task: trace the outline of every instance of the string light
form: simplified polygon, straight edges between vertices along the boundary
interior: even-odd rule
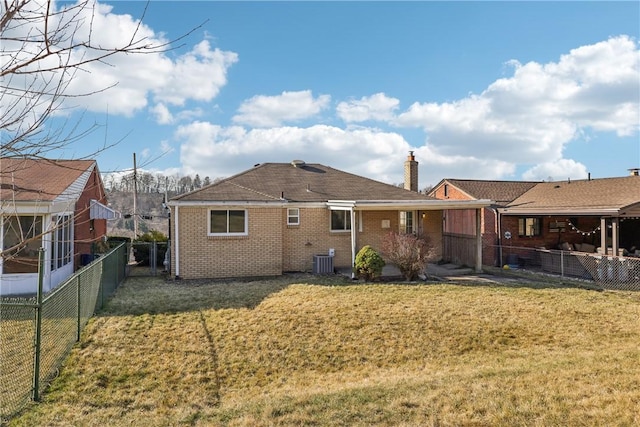
[[[583,231],[579,229],[572,224],[570,220],[567,220],[567,222],[572,231],[573,231],[584,236],[590,236],[597,233],[601,230],[601,227],[599,226],[594,229],[590,231]]]

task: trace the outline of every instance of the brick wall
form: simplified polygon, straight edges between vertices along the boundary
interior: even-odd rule
[[[107,221],[103,219],[90,220],[90,204],[91,198],[99,202],[106,205],[107,201],[102,184],[95,167],[82,193],[75,206],[74,245],[74,262],[76,268],[80,267],[81,255],[92,253],[92,245],[101,240],[107,234]]]
[[[518,237],[518,216],[514,216],[502,215],[502,232],[510,231],[512,236],[510,240],[503,239],[502,244],[506,245],[524,247],[544,247],[548,249],[557,249],[559,244],[564,242],[573,243],[588,243],[599,247],[600,237],[600,231],[589,235],[583,235],[571,229],[568,223],[567,217],[558,217],[548,216],[542,217],[541,235],[528,237],[526,236]],[[577,228],[583,231],[589,231],[593,230],[600,225],[600,219],[596,217],[580,217],[577,221]],[[566,226],[564,231],[560,232],[549,232],[551,222],[564,222]]]
[[[282,208],[282,218],[281,222],[283,229],[282,261],[283,271],[312,271],[313,255],[319,254],[327,255],[330,249],[335,249],[334,267],[349,267],[351,263],[351,241],[350,232],[330,232],[330,211],[325,208],[300,208],[300,224],[295,226],[287,225],[287,210]]]
[[[220,278],[280,275],[282,271],[282,209],[266,208],[247,209],[248,221],[248,236],[217,237],[207,236],[209,207],[180,207],[178,215],[179,225],[179,255],[180,259],[179,276],[185,279],[206,278]],[[175,273],[175,249],[171,254]],[[229,206],[228,209],[242,209],[242,207]],[[175,218],[175,208],[172,208],[172,218]]]

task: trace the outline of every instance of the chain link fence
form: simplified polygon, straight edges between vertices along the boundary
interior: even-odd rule
[[[131,245],[131,252],[129,262],[131,267],[130,276],[155,276],[164,272],[169,268],[168,259],[169,242],[163,242],[155,241],[151,242],[133,241]]]
[[[30,400],[38,400],[41,392],[56,373],[73,346],[79,339],[82,331],[91,316],[100,309],[127,275],[128,245],[124,243],[80,270],[68,280],[48,294],[29,298],[1,298],[0,303],[0,425],[27,405]]]
[[[632,256],[617,256],[596,252],[587,252],[504,246],[495,248],[500,254],[499,258],[502,262],[502,267],[510,269],[518,269],[589,281],[604,289],[613,290],[627,290],[640,291],[640,257]]]

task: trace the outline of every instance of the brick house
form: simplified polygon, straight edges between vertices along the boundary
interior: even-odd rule
[[[503,265],[505,261],[499,250],[500,246],[574,250],[585,252],[607,252],[615,254],[633,251],[640,247],[640,178],[633,169],[631,176],[622,177],[548,182],[462,180],[443,180],[428,193],[435,198],[459,198],[463,200],[489,197],[496,202],[483,210],[482,220],[483,244],[483,263],[487,265]],[[467,234],[467,230],[461,229],[457,220],[445,221],[454,224],[449,227],[445,225],[445,236],[449,233]],[[471,212],[445,212],[446,218],[453,218],[457,215],[471,217]]]
[[[504,207],[537,184],[537,182],[519,181],[476,180],[456,179],[443,179],[429,191],[428,195],[441,200],[474,200],[487,199],[492,201],[491,205],[483,208],[480,217],[480,228],[482,237],[483,253],[482,264],[487,265],[500,265],[498,245],[500,244],[500,229],[498,209]],[[454,242],[467,240],[475,238],[475,210],[444,210],[443,215],[443,239],[451,242],[447,247],[452,249],[445,254],[445,259],[454,262],[463,263],[466,255],[456,250],[462,246]]]
[[[60,284],[81,266],[82,255],[92,253],[94,245],[106,236],[107,220],[115,217],[117,213],[106,206],[107,202],[103,185],[96,162],[91,160],[64,160],[1,158],[0,164],[0,246],[3,252],[0,261],[0,295],[29,294],[37,292],[38,262],[39,250],[44,249],[43,289],[47,292]]]
[[[418,192],[418,163],[411,152],[405,163],[405,188],[400,188],[318,164],[309,164],[299,160],[288,163],[264,163],[224,180],[171,199],[171,269],[174,276],[187,279],[262,276],[275,276],[290,271],[313,271],[314,258],[319,254],[330,256],[334,268],[352,268],[356,252],[366,244],[380,250],[384,235],[391,231],[427,233],[441,257],[442,209],[480,209],[489,204],[487,200],[449,201],[436,200]],[[473,243],[473,251],[482,251],[480,239]]]

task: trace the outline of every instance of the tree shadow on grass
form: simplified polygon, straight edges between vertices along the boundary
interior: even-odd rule
[[[279,292],[294,284],[301,284],[305,283],[334,286],[338,286],[352,283],[348,278],[338,275],[317,276],[305,273],[293,273],[275,277],[243,279],[228,279],[170,280],[160,277],[129,277],[118,289],[114,296],[97,316],[132,315],[173,313],[201,310],[244,309],[253,309],[271,295]]]

